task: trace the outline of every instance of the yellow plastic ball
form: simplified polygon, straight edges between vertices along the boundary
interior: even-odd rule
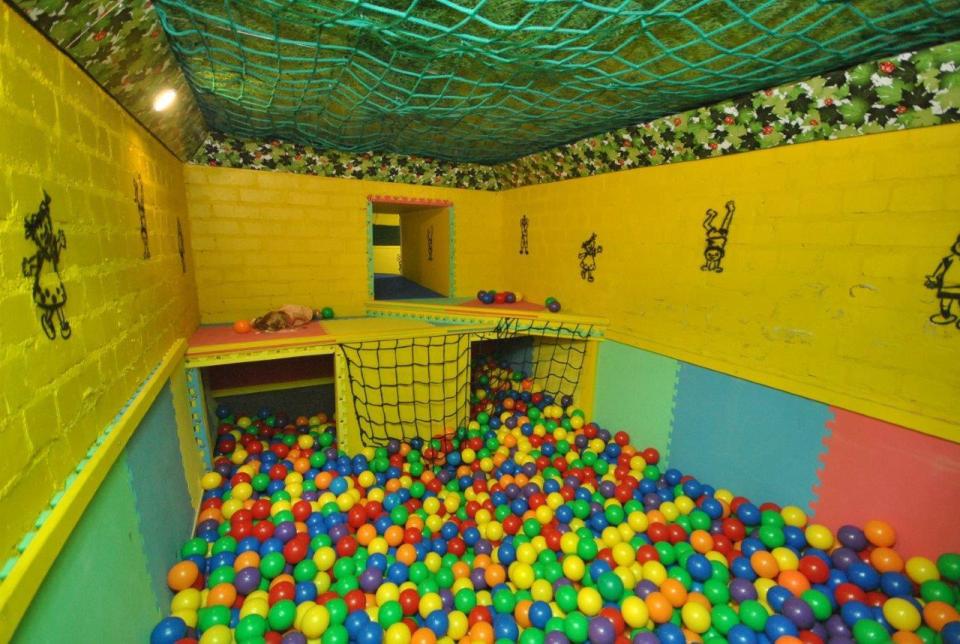
[[[583,560],[579,557],[575,555],[569,555],[562,560],[562,569],[565,576],[572,581],[578,581],[582,579],[585,573],[585,566]]]
[[[389,627],[384,635],[383,640],[384,644],[409,644],[411,637],[411,633],[406,624],[401,622],[393,624]]]
[[[777,562],[780,571],[789,570],[797,570],[799,561],[795,552],[785,547],[778,547],[773,549],[771,553]]]
[[[882,608],[883,615],[892,627],[896,629],[904,631],[914,631],[921,625],[921,614],[914,605],[905,599],[900,597],[894,597],[885,601]]]
[[[711,616],[706,607],[699,603],[695,602],[687,602],[682,606],[681,613],[681,618],[683,623],[687,628],[695,633],[700,634],[704,633],[710,628],[711,622]]]
[[[621,566],[628,566],[635,561],[635,552],[632,546],[628,543],[621,542],[612,547],[612,557],[617,564]]]
[[[336,560],[336,553],[334,549],[328,546],[327,546],[316,549],[318,550],[314,554],[313,559],[319,570],[324,571],[330,570],[333,566]]]
[[[233,635],[231,630],[227,625],[221,624],[217,624],[206,630],[199,640],[199,644],[232,644],[233,640]]]
[[[531,595],[534,601],[550,602],[553,597],[553,588],[551,583],[544,579],[539,579],[534,582],[530,589]]]
[[[249,482],[240,482],[233,487],[231,493],[231,500],[245,501],[251,498],[253,493],[253,489]]]
[[[200,606],[201,596],[200,591],[194,588],[188,588],[178,592],[171,600],[170,607],[171,611],[188,610],[192,610],[196,611]]]
[[[443,609],[443,601],[439,594],[435,593],[426,593],[420,598],[419,609],[419,613],[421,617],[425,618],[434,611]]]
[[[807,524],[807,515],[802,509],[796,506],[788,505],[781,510],[781,515],[786,525],[802,528]]]
[[[652,560],[644,563],[642,567],[643,580],[648,580],[659,586],[667,577],[667,572],[665,567],[658,561],[653,561]]]
[[[830,549],[834,543],[834,537],[830,529],[823,525],[819,524],[810,524],[805,530],[805,536],[809,544],[815,548],[826,551]]]
[[[529,543],[522,543],[516,550],[516,561],[527,564],[533,564],[537,558],[537,550]]]
[[[533,568],[529,564],[518,561],[511,563],[508,569],[508,573],[511,580],[517,588],[524,590],[531,587],[535,579],[535,574]]]
[[[364,470],[358,477],[358,481],[361,486],[365,488],[370,487],[376,482],[376,477],[372,471],[368,470]],[[436,500],[432,497],[426,500]],[[423,506],[426,507],[426,502]]]
[[[594,588],[582,588],[577,595],[577,606],[581,612],[588,616],[593,616],[598,615],[603,606],[603,600],[599,592]]]
[[[642,628],[649,622],[649,612],[646,604],[643,600],[636,596],[631,595],[624,599],[621,609],[624,620],[629,627],[634,628]]]
[[[213,490],[217,488],[222,484],[223,478],[218,472],[208,472],[201,478],[201,487],[205,490]]]
[[[921,584],[927,581],[936,580],[940,580],[940,574],[935,563],[926,557],[916,556],[908,559],[905,565],[906,572],[910,579],[917,584]]]
[[[319,638],[329,627],[330,617],[327,608],[321,605],[314,605],[304,614],[300,623],[300,629],[304,635],[309,639]]]
[[[469,624],[467,616],[462,611],[452,611],[448,616],[448,628],[447,633],[450,638],[455,641],[460,641],[467,633]]]

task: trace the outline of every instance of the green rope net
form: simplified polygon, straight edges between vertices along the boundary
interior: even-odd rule
[[[292,142],[354,152],[371,150],[484,163],[505,161],[588,136],[871,59],[960,37],[960,0],[568,0],[154,0],[158,15],[210,127],[231,135],[251,139],[282,138]]]

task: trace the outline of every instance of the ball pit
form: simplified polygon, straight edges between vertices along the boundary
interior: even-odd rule
[[[437,642],[518,642],[522,644],[731,642],[735,643],[960,642],[960,554],[903,559],[897,552],[895,528],[880,520],[832,531],[809,520],[802,508],[755,502],[661,465],[657,450],[633,448],[625,432],[611,432],[589,421],[569,397],[551,398],[528,379],[487,360],[474,372],[470,426],[431,440],[398,441],[351,456],[337,450],[334,427],[323,414],[291,419],[265,408],[254,416],[235,416],[221,407],[214,469],[202,478],[203,497],[194,536],[184,544],[167,577],[173,595],[169,613],[152,631],[151,643],[298,643],[430,644]]]

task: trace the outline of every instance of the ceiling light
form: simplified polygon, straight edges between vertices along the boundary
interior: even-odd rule
[[[153,103],[153,109],[156,111],[163,111],[169,108],[174,102],[176,98],[176,91],[172,89],[166,89],[159,92],[155,97]]]

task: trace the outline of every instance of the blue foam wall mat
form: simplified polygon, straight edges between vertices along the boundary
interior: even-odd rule
[[[829,432],[826,423],[832,416],[830,408],[824,404],[703,368],[681,363],[679,375],[669,456],[669,464],[705,483],[728,489],[736,495],[745,496],[758,504],[765,501],[797,505],[808,511],[815,496],[813,489],[818,480],[819,457],[825,448],[823,441]]]

